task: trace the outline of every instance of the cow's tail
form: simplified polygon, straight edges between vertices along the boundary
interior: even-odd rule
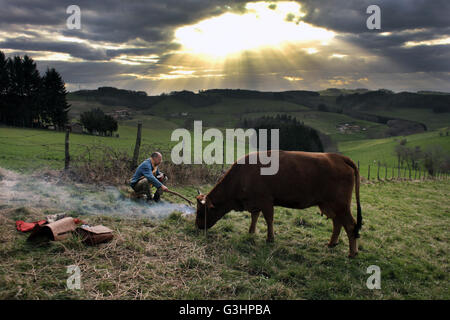
[[[360,237],[359,232],[362,226],[362,215],[360,203],[360,191],[359,193],[360,185],[360,180],[359,171],[357,167],[353,161],[348,158],[344,160],[347,164],[353,168],[355,176],[355,193],[357,205],[357,221],[356,226],[354,230],[354,234],[355,238],[359,238]]]

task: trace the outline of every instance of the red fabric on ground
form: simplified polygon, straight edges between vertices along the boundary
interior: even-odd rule
[[[37,224],[42,225],[48,221],[44,220],[40,220],[35,222],[26,222],[19,220],[20,221],[16,221],[16,227],[18,231],[25,232],[31,231]],[[81,220],[77,218],[74,218],[75,225],[76,224],[82,223],[85,224],[84,221]]]
[[[16,227],[18,231],[25,232],[31,231],[37,224],[41,225],[47,222],[45,221],[47,220],[38,220],[40,221],[32,222],[32,223],[21,221],[16,221]]]

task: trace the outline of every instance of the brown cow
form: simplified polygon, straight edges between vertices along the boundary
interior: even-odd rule
[[[317,205],[323,214],[332,219],[333,223],[333,231],[328,246],[333,247],[337,245],[342,225],[346,231],[349,241],[349,257],[354,257],[358,251],[356,242],[362,223],[362,219],[359,195],[359,188],[360,182],[358,169],[350,158],[342,155],[330,153],[315,153],[295,151],[283,151],[279,150],[279,171],[273,175],[260,175],[261,163],[250,164],[247,153],[245,164],[234,163],[215,186],[207,195],[199,194],[197,200],[196,225],[201,229],[210,228],[227,213],[232,210],[239,211],[247,210],[251,213],[252,219],[249,232],[254,234],[259,213],[262,211],[267,224],[267,242],[274,242],[273,220],[274,206],[301,209]],[[351,213],[351,203],[354,184],[357,204],[357,223]]]

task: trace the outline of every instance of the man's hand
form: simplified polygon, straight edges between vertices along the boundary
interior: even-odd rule
[[[161,188],[163,191],[168,191],[168,188],[166,186],[162,185]]]

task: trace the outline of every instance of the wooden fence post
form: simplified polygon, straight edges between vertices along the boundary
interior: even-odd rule
[[[65,141],[65,165],[64,169],[67,170],[69,169],[70,163],[69,143],[69,136],[70,130],[67,126],[66,128]]]
[[[368,166],[368,180],[370,180],[370,163]]]
[[[380,180],[379,173],[380,167],[380,163],[378,160],[377,165],[377,180]]]
[[[130,166],[131,168],[131,170],[133,170],[137,167],[137,163],[140,149],[141,141],[142,122],[138,121],[138,126],[136,142],[133,157],[132,162]]]
[[[223,155],[222,160],[221,171],[223,174],[224,170],[224,166],[226,154],[225,148],[226,146],[226,140],[225,136],[226,138],[225,134],[223,140],[222,157]]]

